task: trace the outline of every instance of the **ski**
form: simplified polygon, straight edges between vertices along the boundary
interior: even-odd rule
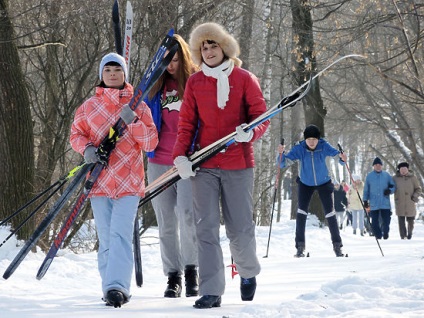
[[[133,19],[133,11],[132,7],[131,2],[127,1],[126,8],[126,12],[124,40],[123,51],[123,55],[127,64],[128,74],[130,74],[130,65],[131,45],[132,41]]]
[[[133,22],[133,13],[131,3],[127,2],[126,10],[125,27],[125,31],[123,48],[119,45],[121,37],[121,28],[119,16],[119,9],[118,5],[114,5],[112,9],[112,19],[114,26],[115,44],[115,48],[118,54],[124,57],[127,65],[127,76],[129,79],[130,69],[130,57],[132,36]],[[137,286],[141,288],[143,281],[142,270],[141,255],[139,237],[139,232],[138,215],[136,215],[135,220],[133,234],[133,246],[134,262],[136,282]]]
[[[352,58],[365,58],[364,56],[356,54],[349,54],[351,55],[342,56],[331,63],[312,77],[306,82],[301,85],[288,96],[284,98],[277,104],[265,112],[245,127],[245,131],[251,130],[261,123],[271,118],[281,111],[288,107],[292,107],[301,99],[305,96],[312,84],[313,80],[317,78],[333,66],[345,59]],[[140,201],[139,208],[174,183],[180,179],[176,168],[174,166],[146,187],[146,196]],[[220,151],[224,149],[234,142],[235,131],[208,146],[196,152],[188,158],[193,162],[193,168],[197,168],[201,163]],[[303,93],[299,92],[304,89]]]
[[[133,234],[134,262],[135,276],[136,280],[136,284],[138,287],[142,287],[143,283],[143,277],[142,264],[141,253],[140,238],[139,234],[140,228],[139,223],[138,212],[137,210],[136,218],[135,218]]]
[[[116,51],[118,54],[122,56],[123,54],[122,40],[121,31],[120,17],[119,10],[119,4],[118,0],[115,0],[112,9],[112,19],[114,32],[115,44]]]
[[[309,84],[302,93],[298,93],[299,90],[297,90],[287,97],[283,98],[279,103],[251,122],[244,128],[245,131],[249,131],[253,129],[269,119],[279,112],[289,107],[292,107],[308,93],[312,83],[312,78],[305,84]],[[198,168],[203,162],[224,150],[234,143],[236,132],[233,132],[208,146],[192,154],[189,158],[193,165],[193,169]],[[177,169],[173,167],[153,182],[146,187],[146,196],[140,200],[139,208],[162,192],[180,179]]]
[[[299,258],[310,257],[309,251],[308,253],[307,251],[306,255],[302,253],[301,255],[295,254],[294,255],[295,258]]]
[[[136,285],[140,288],[143,284],[143,279],[142,266],[141,251],[139,233],[139,223],[138,212],[137,212],[134,223],[133,238],[134,269],[135,271]],[[125,27],[124,42],[124,50],[123,55],[126,61],[128,70],[128,74],[130,74],[130,67],[131,47],[132,41],[133,19],[133,11],[131,3],[127,0],[126,9]]]
[[[305,256],[304,254],[300,256],[299,257],[296,253],[294,256],[296,258],[302,258],[306,257],[308,258],[310,257],[310,253],[308,251]],[[337,256],[336,254],[336,257],[348,257],[348,254],[347,253],[345,254],[340,255],[342,256]]]
[[[107,163],[109,157],[114,148],[119,137],[124,133],[126,126],[123,120],[120,117],[111,130],[109,135],[105,137],[99,146],[97,151],[101,161],[95,164],[84,186],[84,190],[79,196],[76,202],[52,244],[43,262],[40,267],[36,277],[39,281],[44,276],[67,234],[81,210],[88,197],[91,190],[101,172]],[[163,41],[161,46],[158,51],[146,72],[142,80],[129,103],[129,107],[133,110],[135,110],[148,93],[155,83],[166,69],[167,65],[169,64],[177,50],[178,46],[172,42],[172,36],[168,35],[173,33],[172,28]],[[163,57],[166,50],[169,50],[169,54],[165,57]]]
[[[69,199],[81,183],[83,182],[88,171],[92,166],[91,164],[82,166],[78,173],[68,186],[60,197],[49,211],[46,217],[42,221],[36,229],[30,238],[26,241],[24,245],[15,257],[4,273],[3,276],[4,279],[8,279],[14,272],[29,252],[35,245],[38,241],[41,236],[50,224],[58,214]]]

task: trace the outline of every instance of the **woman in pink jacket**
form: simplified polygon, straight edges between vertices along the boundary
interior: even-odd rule
[[[150,110],[143,101],[134,112],[128,105],[133,93],[133,87],[126,82],[127,68],[124,58],[114,53],[109,53],[103,57],[99,69],[99,75],[101,82],[96,88],[95,95],[88,99],[77,109],[71,131],[70,141],[73,149],[83,155],[86,163],[95,163],[99,161],[97,148],[110,129],[117,121],[121,117],[128,127],[116,143],[116,148],[112,151],[108,162],[90,192],[91,204],[93,210],[99,242],[98,259],[98,267],[102,281],[103,298],[107,305],[118,307],[129,300],[133,263],[132,243],[134,222],[140,197],[144,195],[144,172],[142,151],[152,151],[158,143],[158,137],[156,128],[153,122]]]
[[[187,82],[179,119],[177,140],[173,152],[174,162],[182,179],[192,178],[193,203],[198,244],[199,272],[199,292],[202,297],[196,301],[194,307],[199,308],[208,308],[220,306],[225,287],[225,270],[219,236],[221,208],[227,235],[230,241],[230,250],[241,279],[240,291],[242,300],[252,300],[256,289],[256,276],[261,270],[256,254],[255,225],[253,221],[253,195],[254,167],[253,142],[262,136],[270,122],[265,122],[249,132],[243,132],[243,124],[250,122],[266,111],[266,105],[257,79],[252,73],[240,68],[241,62],[237,57],[239,53],[238,43],[222,26],[215,23],[205,23],[196,27],[192,32],[189,41],[194,62],[201,67],[201,71],[191,76]],[[221,152],[203,163],[197,172],[192,171],[192,165],[188,159],[189,151],[195,137],[195,150],[202,149],[236,130],[235,143],[228,147],[225,152]]]

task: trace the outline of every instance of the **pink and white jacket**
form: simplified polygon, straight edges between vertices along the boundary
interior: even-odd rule
[[[144,196],[144,168],[142,151],[152,151],[158,143],[158,135],[150,110],[143,101],[136,109],[138,120],[128,126],[123,135],[116,143],[116,147],[111,153],[108,164],[101,173],[91,191],[90,196],[105,196],[114,199],[129,195]],[[129,102],[133,94],[133,87],[127,83],[123,89],[97,87],[95,95],[87,100],[77,109],[71,129],[70,142],[73,149],[82,155],[88,145],[98,146],[118,119],[123,106]]]

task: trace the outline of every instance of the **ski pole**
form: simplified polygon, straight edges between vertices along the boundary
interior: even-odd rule
[[[62,177],[57,181],[41,192],[22,206],[10,215],[0,222],[0,226],[4,225],[4,224],[17,215],[49,191],[55,187],[58,186],[49,196],[48,198],[49,198],[54,194],[59,191],[62,186],[71,178],[74,176],[75,172],[79,170],[85,163],[83,162],[78,166],[72,169],[67,175]],[[31,213],[39,209],[41,207],[38,207],[33,211]],[[44,204],[48,200],[44,200],[42,204]]]
[[[54,194],[60,190],[67,181],[68,180],[64,180],[55,191],[49,194],[49,196],[42,201],[26,218],[8,235],[0,245],[0,247],[4,245],[8,240],[22,228],[38,211]]]
[[[279,156],[277,171],[274,187],[273,201],[271,213],[271,217],[269,231],[267,246],[266,255],[262,258],[267,258],[268,256],[270,240],[272,228],[274,211],[275,206],[276,196],[278,191],[278,187],[280,175],[281,168],[280,167],[282,160],[282,152]],[[284,146],[285,141],[282,137],[280,144]]]
[[[362,206],[364,210],[364,212],[367,218],[369,217],[364,205],[363,201],[360,195],[358,190],[354,187],[355,189]],[[347,162],[345,162],[346,168],[349,174],[350,179],[352,183],[353,185],[354,183],[354,181],[350,170]],[[377,238],[374,236],[381,253],[384,258],[384,255],[381,247]],[[342,153],[344,152],[341,145],[338,142],[338,147],[340,152]]]
[[[0,226],[4,225],[6,223],[11,219],[17,215],[45,194],[56,186],[62,182],[59,180],[47,188],[34,197],[10,215],[0,222]],[[63,182],[58,188],[54,190],[53,194],[57,192],[63,184]]]

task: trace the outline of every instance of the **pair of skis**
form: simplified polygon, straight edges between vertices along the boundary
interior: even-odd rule
[[[250,123],[244,128],[245,132],[250,131],[262,123],[270,119],[277,114],[288,107],[292,107],[308,93],[313,83],[313,80],[319,77],[326,71],[336,64],[345,59],[352,58],[364,58],[364,56],[356,54],[343,56],[337,59],[300,86],[288,96],[284,98],[274,106],[269,109]],[[235,142],[234,138],[236,134],[235,130],[234,132],[226,136],[206,147],[192,154],[189,158],[193,166],[193,170],[199,167],[202,163],[228,147]],[[145,197],[140,200],[139,208],[155,197],[180,179],[177,169],[173,167],[159,177],[145,188]]]
[[[114,30],[115,42],[115,46],[117,53],[124,57],[127,65],[128,73],[130,75],[130,57],[132,40],[133,18],[133,12],[132,7],[130,2],[127,2],[126,9],[124,42],[122,46],[121,33],[121,29],[119,9],[119,5],[117,0],[115,0],[112,10],[112,18]],[[135,272],[136,284],[140,288],[143,284],[142,263],[141,254],[141,250],[139,234],[140,229],[139,226],[138,209],[137,212],[134,223],[133,236],[133,246],[134,268]]]

